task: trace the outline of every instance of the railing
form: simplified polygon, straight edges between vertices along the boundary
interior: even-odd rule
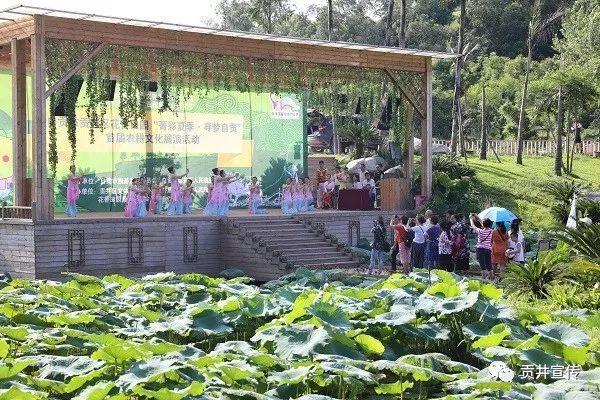
[[[13,219],[27,219],[32,220],[32,207],[28,206],[10,206],[3,202],[0,209],[0,220]]]
[[[552,140],[523,140],[523,155],[554,155],[556,151],[556,143]],[[516,155],[516,140],[488,140],[488,150],[494,149],[498,155]],[[600,141],[596,140],[584,140],[581,145],[575,146],[575,154],[581,154],[596,157],[600,157]],[[481,147],[481,140],[465,140],[465,151],[479,154]],[[434,139],[433,143],[449,146],[449,141]],[[563,152],[567,152],[566,143],[563,140]]]

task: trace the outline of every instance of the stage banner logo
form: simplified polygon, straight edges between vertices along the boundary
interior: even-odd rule
[[[286,119],[297,120],[301,118],[301,106],[294,98],[287,96],[279,96],[273,93],[269,93],[269,97],[271,105],[271,117],[274,119]]]

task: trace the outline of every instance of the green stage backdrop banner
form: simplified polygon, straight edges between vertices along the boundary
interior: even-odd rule
[[[183,173],[187,167],[198,193],[205,193],[212,168],[218,167],[232,174],[238,174],[242,178],[230,186],[230,201],[232,206],[246,206],[246,186],[251,176],[257,176],[262,183],[266,205],[278,205],[278,191],[285,178],[296,171],[304,171],[305,149],[304,109],[301,97],[295,94],[245,93],[233,91],[213,91],[193,97],[180,105],[178,112],[159,112],[158,99],[161,93],[151,93],[151,109],[137,128],[122,128],[118,112],[118,88],[114,101],[108,103],[104,130],[95,129],[94,143],[90,143],[89,122],[86,115],[85,83],[80,93],[77,110],[77,146],[76,168],[85,174],[79,205],[80,209],[90,211],[122,211],[128,185],[133,177],[144,177],[149,183],[166,182],[167,167],[174,165],[178,173]],[[0,74],[0,155],[0,198],[10,203],[12,196],[12,137],[11,76],[3,70]],[[64,117],[57,117],[57,143],[59,160],[55,182],[55,207],[57,211],[64,211],[66,182],[71,154]],[[194,201],[197,208],[205,204],[205,194]],[[30,148],[31,135],[27,134]]]

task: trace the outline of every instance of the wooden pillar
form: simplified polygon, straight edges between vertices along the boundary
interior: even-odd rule
[[[25,47],[25,41],[14,38],[11,42],[12,103],[12,155],[13,177],[13,204],[17,206],[25,206],[26,180],[27,147],[26,132],[26,69],[23,51]]]
[[[47,220],[51,219],[51,200],[50,186],[47,177],[47,152],[46,129],[46,102],[45,98],[46,84],[45,46],[43,20],[36,16],[35,19],[35,32],[31,37],[32,94],[32,115],[33,171],[33,190],[32,199],[36,202],[34,220]]]
[[[425,196],[428,200],[432,194],[432,69],[431,58],[427,58],[426,65],[426,73],[424,74],[423,85],[426,100],[425,117],[421,124],[421,163],[422,175],[421,194]]]

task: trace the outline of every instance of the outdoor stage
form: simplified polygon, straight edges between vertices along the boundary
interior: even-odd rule
[[[0,103],[0,110],[11,122],[11,132],[1,137],[0,196],[11,205],[0,221],[0,270],[20,277],[61,279],[64,272],[137,275],[167,271],[219,274],[226,268],[239,268],[258,280],[269,280],[288,273],[299,266],[353,268],[358,264],[344,245],[369,237],[374,218],[381,214],[387,219],[396,212],[352,211],[313,212],[289,217],[274,210],[267,216],[248,216],[245,210],[233,211],[229,217],[191,216],[151,216],[141,219],[126,219],[120,214],[105,211],[122,208],[132,177],[143,177],[149,185],[165,182],[167,168],[173,166],[180,175],[188,168],[196,188],[205,189],[214,166],[245,177],[259,176],[267,204],[272,204],[285,177],[307,173],[306,108],[326,106],[320,99],[343,98],[349,111],[360,103],[366,115],[380,115],[379,99],[387,97],[394,106],[392,118],[403,121],[395,137],[402,142],[402,169],[406,198],[432,196],[432,59],[453,59],[455,54],[237,32],[22,6],[0,10],[0,84],[11,90],[10,103]],[[92,212],[71,220],[63,217],[68,171],[73,163],[82,177],[78,206]],[[414,137],[421,138],[420,188],[413,193],[414,161]],[[406,208],[399,200],[388,208]],[[382,144],[388,132],[381,130]]]
[[[373,222],[381,214],[386,219],[405,211],[318,211],[291,216],[283,215],[276,209],[265,215],[248,215],[246,210],[233,210],[228,217],[203,216],[200,212],[183,216],[154,215],[143,218],[124,218],[121,213],[82,213],[76,218],[64,218],[58,215],[52,221],[38,221],[10,219],[0,221],[0,271],[5,271],[16,277],[44,279],[63,279],[65,271],[100,276],[114,273],[137,276],[168,271],[179,273],[197,272],[217,276],[225,269],[238,268],[259,281],[266,281],[291,272],[294,268],[305,265],[312,268],[323,266],[343,268],[356,268],[358,264],[345,249],[345,245],[355,245],[360,238],[370,239]]]

